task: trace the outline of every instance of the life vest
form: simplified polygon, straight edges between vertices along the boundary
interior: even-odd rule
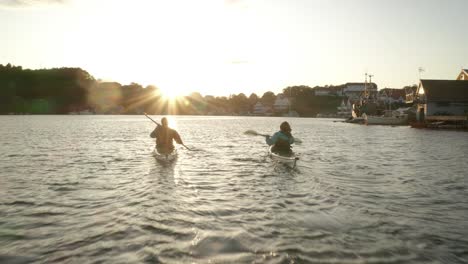
[[[290,137],[284,134],[284,133],[280,133],[284,136],[287,137],[287,140],[283,139],[282,137],[278,137],[278,138],[275,144],[274,145],[273,150],[276,152],[290,152],[291,150],[291,145],[289,142]]]

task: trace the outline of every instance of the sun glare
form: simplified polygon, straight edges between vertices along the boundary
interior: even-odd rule
[[[158,92],[162,97],[163,98],[169,101],[173,101],[177,99],[179,97],[183,95],[178,91],[176,89],[160,88]]]

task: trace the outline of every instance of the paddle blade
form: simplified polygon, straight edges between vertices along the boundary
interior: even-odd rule
[[[244,132],[244,134],[249,135],[259,135],[256,131],[252,130],[248,130]]]
[[[188,147],[184,144],[181,145],[187,149],[187,150],[191,151],[195,150],[192,148],[192,149]]]
[[[298,138],[294,138],[294,142],[297,146],[298,145],[302,144],[302,140],[301,140]]]

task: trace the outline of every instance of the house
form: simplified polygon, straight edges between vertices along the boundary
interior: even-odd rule
[[[377,94],[377,85],[374,83],[362,83],[354,82],[352,83],[346,83],[344,88],[343,89],[343,94],[353,101],[356,101],[360,99],[358,98],[364,97],[375,98]]]
[[[406,95],[406,103],[409,104],[413,103],[416,100],[415,95],[416,97],[416,92],[418,88],[415,84],[414,86],[407,86],[404,88]]]
[[[256,115],[260,115],[258,116],[267,115],[272,115],[273,111],[272,111],[271,107],[265,106],[260,102],[258,102],[254,105],[253,114]]]
[[[283,94],[278,94],[274,103],[273,108],[275,112],[288,112],[290,104],[289,99]]]
[[[331,89],[324,87],[318,87],[314,88],[315,97],[316,96],[330,96],[332,93]]]
[[[460,80],[420,80],[420,83],[416,93],[418,106],[417,111],[417,121],[464,121],[468,120],[468,82]]]
[[[378,100],[385,103],[385,104],[400,103],[405,103],[406,99],[406,93],[405,89],[388,88],[384,88],[378,92]]]
[[[321,87],[317,86],[313,88],[314,94],[316,96],[342,96],[343,94],[342,92],[344,85],[340,85],[338,86],[329,86]]]
[[[468,69],[462,69],[461,73],[458,75],[457,80],[464,80],[468,81]]]
[[[336,96],[343,96],[343,90],[345,86],[346,85],[340,85],[336,86],[329,86],[329,88],[331,91],[331,95]]]

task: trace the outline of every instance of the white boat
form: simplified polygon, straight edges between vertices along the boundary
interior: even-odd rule
[[[399,112],[393,111],[392,112],[388,112],[384,115],[380,116],[375,116],[363,114],[362,116],[364,117],[366,126],[367,125],[407,125],[408,123],[408,115],[406,114],[400,114]]]
[[[299,159],[299,157],[293,152],[292,152],[288,155],[280,155],[279,153],[275,152],[272,151],[273,146],[270,146],[268,151],[269,155],[273,161],[287,165],[293,167],[295,167],[297,162]]]
[[[173,161],[177,158],[178,154],[176,149],[169,153],[159,153],[156,148],[155,148],[152,153],[156,160],[162,161],[165,162],[169,162]]]

